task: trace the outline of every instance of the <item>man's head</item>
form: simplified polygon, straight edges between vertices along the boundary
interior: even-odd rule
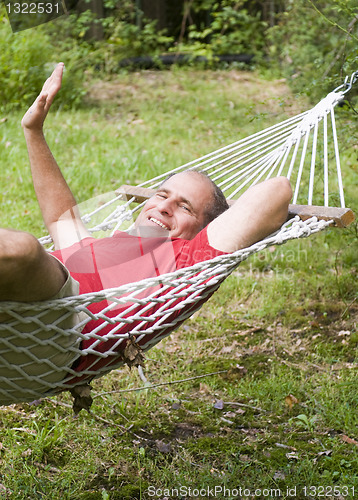
[[[173,238],[193,239],[200,230],[228,208],[226,200],[222,192],[208,176],[202,172],[193,170],[170,175],[159,187],[154,195],[146,203],[136,221],[136,227],[150,227],[159,231],[163,230]]]

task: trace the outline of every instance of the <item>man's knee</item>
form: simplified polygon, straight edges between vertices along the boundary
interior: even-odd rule
[[[9,276],[22,274],[25,276],[40,261],[43,250],[37,239],[29,233],[9,230],[2,230],[2,234],[0,236],[0,258],[2,262],[2,276],[7,275]]]
[[[45,300],[56,295],[67,279],[67,275],[59,264],[58,261],[49,255],[35,237],[28,233],[0,230],[0,301],[7,300],[30,301]]]

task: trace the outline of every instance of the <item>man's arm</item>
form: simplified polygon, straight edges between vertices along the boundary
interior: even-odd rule
[[[284,177],[277,177],[265,181],[250,188],[226,211],[209,224],[207,232],[210,245],[219,250],[230,253],[240,249],[248,247],[279,229],[283,223],[287,220],[288,210],[288,206],[292,196],[292,191],[289,181]]]
[[[40,94],[24,116],[21,122],[26,140],[35,191],[45,224],[55,244],[56,249],[67,247],[90,235],[81,221],[77,206],[76,201],[59,168],[46,142],[43,131],[43,124],[52,103],[61,86],[64,65],[60,62],[44,85]]]

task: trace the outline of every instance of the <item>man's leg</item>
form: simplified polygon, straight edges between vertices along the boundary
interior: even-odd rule
[[[58,261],[49,255],[35,237],[28,233],[7,229],[0,229],[0,301],[18,301],[25,302],[45,300],[50,298],[57,294],[65,282],[66,278],[65,274]]]
[[[70,315],[68,308],[58,309],[34,310],[30,308],[24,313],[24,321],[17,319],[15,314],[0,313],[0,379],[1,377],[0,405],[6,405],[21,401],[31,401],[46,394],[63,381],[80,355],[80,338],[74,331],[81,319],[75,311]],[[0,301],[17,301],[24,302],[45,300],[56,296],[60,298],[78,294],[78,283],[70,277],[60,262],[46,252],[36,239],[30,234],[0,228]],[[67,331],[62,335],[60,329]]]

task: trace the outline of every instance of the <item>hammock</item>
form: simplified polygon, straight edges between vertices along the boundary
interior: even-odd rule
[[[0,314],[6,313],[10,320],[0,324],[0,404],[30,401],[81,386],[124,364],[137,366],[142,363],[142,351],[148,350],[169,334],[198,309],[243,260],[269,246],[281,244],[289,240],[308,236],[332,225],[347,226],[354,218],[352,211],[345,207],[344,193],[335,121],[334,109],[358,78],[356,71],[349,80],[329,94],[312,109],[159,176],[136,187],[126,186],[119,188],[114,197],[83,216],[83,220],[94,234],[110,236],[120,228],[127,228],[135,212],[141,209],[146,199],[169,174],[199,168],[207,173],[221,188],[229,200],[234,200],[248,187],[270,177],[286,176],[294,187],[293,203],[290,207],[290,218],[278,232],[247,248],[160,276],[97,292],[34,303],[0,302]],[[74,360],[87,355],[90,362],[84,370],[78,371]],[[81,333],[85,325],[91,320],[98,320],[98,325],[89,333]],[[44,246],[52,243],[48,236],[39,240]],[[339,208],[329,207],[331,201],[339,199]],[[84,341],[91,341],[86,349],[80,348]],[[93,304],[100,306],[98,313],[93,311]]]

